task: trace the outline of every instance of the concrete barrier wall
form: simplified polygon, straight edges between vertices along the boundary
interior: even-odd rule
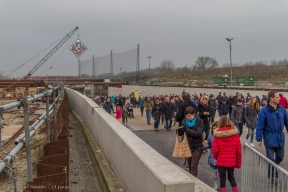
[[[107,113],[89,98],[71,89],[66,89],[69,97],[69,107],[77,113],[85,122],[92,133],[94,138],[97,142],[119,180],[126,188],[129,192],[173,192],[201,192],[209,192],[214,190],[173,163],[161,155],[152,148],[132,132],[120,123],[113,117]]]
[[[171,87],[151,86],[147,86],[127,85],[123,85],[122,88],[110,87],[108,89],[108,94],[109,96],[122,94],[120,95],[124,96],[128,96],[131,92],[135,92],[137,90],[141,90],[141,94],[142,96],[151,95],[149,96],[155,95],[159,95],[172,94],[181,95],[181,94],[184,88],[186,92],[187,92],[194,95],[196,92],[198,96],[201,93],[213,94],[216,96],[221,92],[225,92],[228,97],[232,92],[235,96],[236,92],[241,92],[245,97],[248,92],[252,95],[250,96],[254,96],[258,95],[261,99],[263,94],[264,95],[268,95],[268,91],[261,91],[247,90],[243,90],[233,89],[235,90],[221,88],[217,89],[212,89],[208,87],[206,88],[201,88],[181,87]],[[286,92],[283,92],[283,95],[287,97],[288,95]]]

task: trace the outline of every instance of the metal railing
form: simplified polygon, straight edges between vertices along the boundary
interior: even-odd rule
[[[242,170],[241,187],[241,191],[252,192],[288,192],[288,172],[281,167],[270,160],[262,154],[247,144],[246,143],[243,147]]]
[[[64,86],[62,85],[46,91],[42,93],[35,95],[31,95],[30,97],[24,96],[21,100],[4,105],[0,107],[0,121],[2,124],[0,124],[0,131],[3,127],[3,118],[2,113],[6,110],[11,109],[15,107],[19,107],[23,106],[24,110],[24,133],[17,138],[14,143],[16,145],[14,149],[7,155],[2,158],[2,162],[0,159],[0,174],[3,170],[14,180],[14,191],[17,191],[16,183],[16,179],[12,175],[13,163],[16,159],[16,155],[24,146],[26,147],[27,169],[28,180],[29,182],[33,181],[32,174],[31,148],[30,147],[30,137],[34,135],[38,128],[46,121],[47,144],[51,141],[49,140],[50,136],[49,123],[50,116],[54,111],[54,118],[56,118],[57,103],[61,102],[63,100],[64,90]],[[46,112],[42,115],[30,126],[29,125],[28,103],[36,101],[37,99],[45,96],[46,100]],[[54,97],[54,101],[49,107],[49,96],[52,92]],[[57,88],[59,93],[57,98],[55,98],[55,92]],[[1,142],[1,136],[0,138],[0,144]],[[0,133],[1,135],[1,130]]]

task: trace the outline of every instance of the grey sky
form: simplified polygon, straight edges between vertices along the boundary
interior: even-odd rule
[[[230,36],[235,38],[232,42],[232,56],[233,62],[241,63],[260,60],[267,61],[287,58],[288,48],[288,0],[216,0],[176,0],[101,0],[95,1],[89,0],[0,0],[0,24],[1,28],[0,65],[0,71],[4,71],[8,74],[14,69],[67,33],[77,25],[80,29],[80,38],[89,49],[81,58],[81,60],[90,59],[92,55],[101,56],[109,54],[112,49],[115,53],[133,49],[140,43],[140,68],[148,68],[148,56],[152,56],[151,63],[152,67],[158,66],[164,59],[172,59],[177,66],[193,65],[198,55],[214,57],[221,63],[229,62],[229,45],[225,38]],[[35,74],[42,72],[53,64],[64,48],[65,49],[54,68],[44,74],[55,75],[77,75],[77,59],[68,49],[68,45],[62,48],[42,67]],[[12,75],[16,76],[24,75],[36,65],[46,54],[42,54]],[[76,33],[70,43],[77,39]],[[116,66],[114,72],[120,72]]]

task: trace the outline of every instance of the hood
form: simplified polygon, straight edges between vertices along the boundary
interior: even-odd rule
[[[214,131],[214,136],[220,138],[225,138],[233,136],[238,134],[238,129],[234,126],[230,127],[224,127],[216,128]]]

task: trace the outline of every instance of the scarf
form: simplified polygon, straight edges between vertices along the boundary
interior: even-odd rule
[[[195,126],[196,122],[196,117],[194,117],[192,121],[188,121],[190,120],[187,118],[186,119],[186,124],[189,129],[193,128]]]

